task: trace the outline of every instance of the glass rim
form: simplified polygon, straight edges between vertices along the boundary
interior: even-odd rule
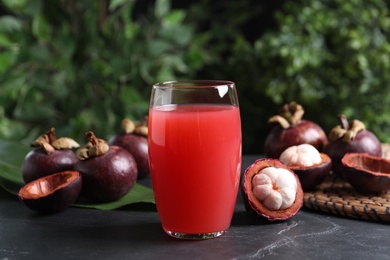
[[[221,86],[235,86],[235,82],[228,80],[172,80],[174,81],[170,81],[158,82],[153,84],[153,87],[158,88],[213,88]]]

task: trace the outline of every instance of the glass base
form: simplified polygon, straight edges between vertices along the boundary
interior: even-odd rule
[[[194,240],[199,240],[216,238],[226,233],[226,230],[222,231],[208,233],[192,234],[183,233],[170,231],[165,230],[166,233],[171,236],[177,238],[181,239]]]

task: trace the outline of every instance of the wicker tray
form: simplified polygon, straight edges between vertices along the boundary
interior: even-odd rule
[[[314,191],[309,192],[305,192],[304,199],[304,205],[308,208],[327,213],[338,215],[343,217],[382,222],[390,222],[390,191],[384,193],[379,195],[371,195],[359,193],[349,184],[334,174],[330,174]],[[390,155],[390,145],[386,144],[383,144],[382,149],[383,153],[383,157],[388,159]]]

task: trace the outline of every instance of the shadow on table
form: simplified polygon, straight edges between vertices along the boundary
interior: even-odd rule
[[[254,213],[249,213],[245,211],[238,211],[240,212],[235,212],[232,219],[231,226],[244,226],[263,225],[271,225],[273,224],[283,222],[281,221],[270,221],[264,217],[261,217],[261,216]]]

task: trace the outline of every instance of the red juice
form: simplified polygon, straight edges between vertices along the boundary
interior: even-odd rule
[[[239,108],[231,105],[167,105],[151,108],[149,112],[149,156],[153,189],[155,194],[156,203],[164,231],[195,234],[224,231],[229,228],[236,202],[241,166],[241,128]]]

